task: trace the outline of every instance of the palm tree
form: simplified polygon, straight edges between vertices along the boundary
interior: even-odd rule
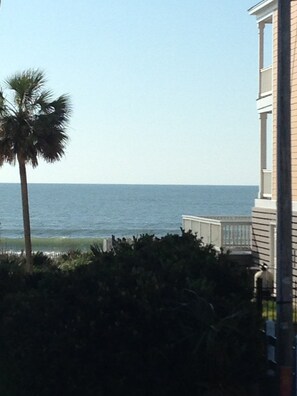
[[[45,77],[43,71],[30,69],[21,73],[16,74],[9,78],[6,83],[10,96],[5,97],[3,91],[0,89],[0,167],[5,162],[12,164],[18,162],[20,175],[24,233],[26,258],[26,272],[32,272],[32,251],[27,180],[26,165],[30,164],[35,168],[38,164],[38,159],[42,158],[47,162],[58,161],[63,156],[66,143],[68,139],[66,131],[71,109],[68,95],[63,95],[54,100],[50,91],[44,89]]]

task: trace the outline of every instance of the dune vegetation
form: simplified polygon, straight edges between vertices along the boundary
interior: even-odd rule
[[[7,396],[56,395],[100,395],[104,396],[127,395],[139,396],[148,395],[172,396],[189,395],[253,395],[252,390],[263,374],[263,349],[259,326],[259,317],[251,300],[252,292],[246,270],[231,261],[228,255],[214,250],[212,246],[205,245],[191,234],[183,231],[182,235],[168,235],[160,238],[144,235],[130,243],[123,240],[117,240],[112,251],[104,253],[99,246],[93,245],[87,253],[73,251],[54,259],[41,253],[33,255],[33,274],[24,272],[24,259],[7,255],[1,258],[0,274],[0,393]]]

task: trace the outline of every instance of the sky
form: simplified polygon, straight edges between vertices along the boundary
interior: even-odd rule
[[[69,139],[65,156],[59,163],[49,164],[40,161],[37,168],[28,167],[28,183],[84,183],[230,185],[257,185],[259,176],[259,153],[258,116],[256,111],[258,35],[255,18],[246,11],[256,3],[251,0],[57,0],[3,0],[0,10],[0,83],[15,73],[31,68],[44,70],[47,78],[47,86],[57,96],[66,93],[70,96],[73,109],[68,131]],[[5,164],[0,170],[0,182],[19,182],[18,168]]]

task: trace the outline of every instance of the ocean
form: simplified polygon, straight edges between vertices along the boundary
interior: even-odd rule
[[[255,186],[209,186],[171,185],[150,185],[52,184],[29,184],[30,213],[33,250],[50,252],[55,251],[66,251],[70,249],[85,249],[100,239],[113,236],[122,237],[138,236],[145,233],[161,236],[170,233],[180,233],[180,228],[182,224],[182,215],[249,215],[259,188]],[[23,247],[23,229],[20,184],[0,184],[1,205],[0,210],[0,250],[5,251],[20,251]]]

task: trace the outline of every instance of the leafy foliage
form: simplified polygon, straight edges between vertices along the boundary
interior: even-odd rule
[[[174,396],[200,394],[205,395],[215,389],[222,395],[247,395],[246,388],[257,379],[261,363],[261,345],[258,333],[258,324],[247,283],[246,272],[237,265],[229,261],[228,255],[218,254],[211,246],[205,245],[188,232],[181,235],[168,235],[159,239],[145,234],[131,243],[118,239],[113,251],[106,253],[95,247],[80,263],[57,271],[50,270],[36,272],[31,275],[11,274],[4,270],[0,274],[0,393],[7,396],[48,395],[56,394],[113,396],[128,395]]]

